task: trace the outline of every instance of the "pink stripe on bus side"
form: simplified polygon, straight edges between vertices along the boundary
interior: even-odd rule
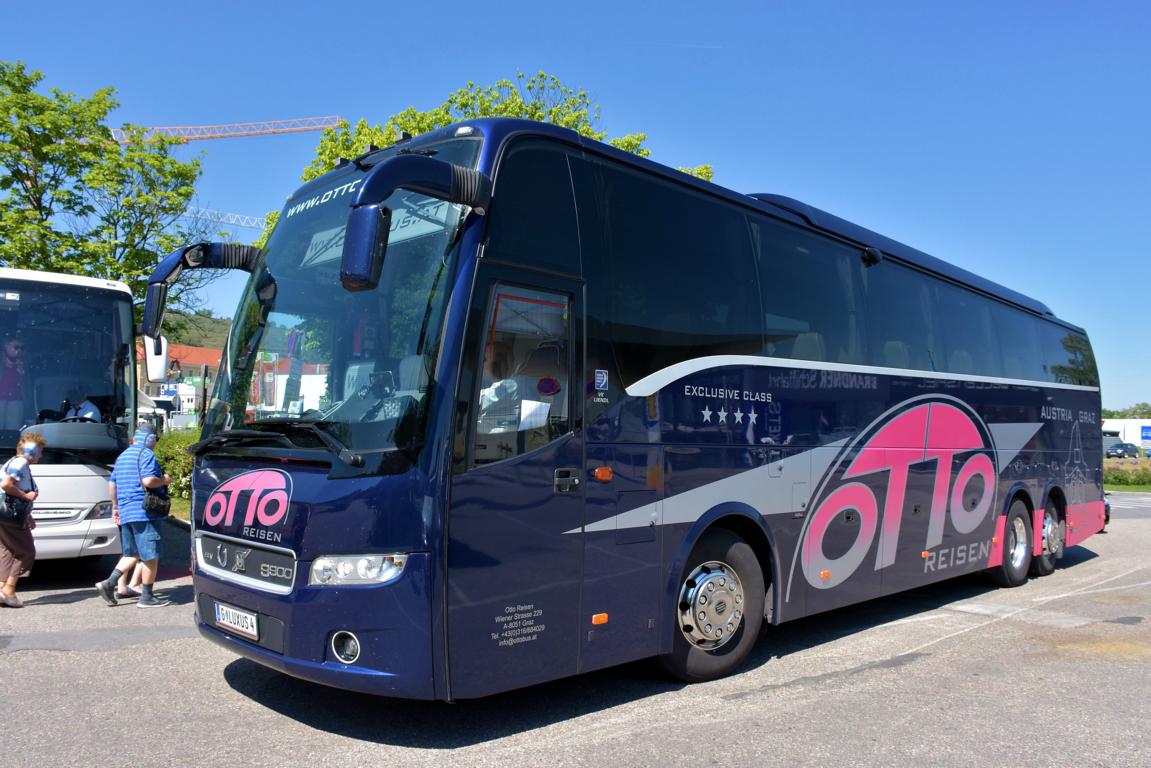
[[[1000,566],[1003,561],[1003,544],[1005,532],[1006,516],[1002,515],[997,517],[995,525],[995,532],[991,547],[991,551],[987,566],[989,568]]]
[[[1104,502],[1101,500],[1069,505],[1066,511],[1066,547],[1074,546],[1103,529],[1105,512]]]
[[[1043,524],[1045,513],[1044,508],[1040,508],[1032,512],[1033,556],[1038,556],[1042,554],[1043,538]]]

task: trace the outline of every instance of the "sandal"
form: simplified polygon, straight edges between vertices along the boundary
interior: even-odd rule
[[[129,587],[123,591],[117,590],[115,594],[117,599],[140,598],[141,593]]]

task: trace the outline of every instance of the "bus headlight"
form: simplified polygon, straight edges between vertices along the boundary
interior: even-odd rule
[[[89,520],[104,519],[111,519],[113,516],[113,509],[111,501],[104,501],[93,505],[85,517]]]
[[[382,584],[396,579],[402,574],[406,561],[406,556],[402,554],[390,554],[388,555],[338,555],[318,557],[312,564],[309,574],[309,586],[332,586]]]

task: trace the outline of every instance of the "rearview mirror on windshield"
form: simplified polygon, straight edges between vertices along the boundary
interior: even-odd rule
[[[468,205],[480,216],[486,213],[491,197],[491,180],[483,173],[422,155],[406,154],[391,157],[379,163],[365,176],[353,201],[343,245],[340,276],[343,287],[350,291],[371,290],[378,284],[388,240],[391,221],[390,211],[381,204],[400,188],[452,203]]]

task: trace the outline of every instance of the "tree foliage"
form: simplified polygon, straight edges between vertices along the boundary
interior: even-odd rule
[[[1104,418],[1151,419],[1151,403],[1141,402],[1127,408],[1118,410],[1102,409],[1102,414]]]
[[[125,125],[127,144],[115,143],[107,126],[108,115],[118,106],[113,88],[102,88],[87,98],[54,89],[41,93],[42,73],[28,70],[22,62],[0,62],[0,265],[118,280],[127,283],[136,297],[142,297],[147,278],[156,262],[169,250],[201,234],[181,225],[180,219],[192,197],[200,171],[199,160],[183,162],[172,156],[179,139],[165,136],[146,136],[144,127]],[[215,276],[204,270],[172,287],[168,303],[174,310],[191,309],[197,304],[194,292]]]
[[[503,79],[490,86],[480,86],[471,81],[448,96],[445,102],[424,112],[410,106],[381,124],[372,125],[362,118],[354,124],[344,121],[334,128],[325,130],[312,161],[304,170],[301,178],[308,182],[334,167],[340,159],[357,157],[373,146],[384,147],[394,144],[404,132],[414,136],[462,121],[483,117],[507,117],[540,121],[568,128],[582,135],[643,157],[651,155],[645,145],[647,133],[638,132],[608,139],[607,132],[599,129],[601,109],[582,88],[574,89],[565,85],[556,77],[541,71],[531,76],[518,72],[514,80]],[[709,181],[714,175],[710,164],[679,170]],[[258,244],[263,244],[278,219],[278,212],[273,212],[268,215],[266,229]]]

